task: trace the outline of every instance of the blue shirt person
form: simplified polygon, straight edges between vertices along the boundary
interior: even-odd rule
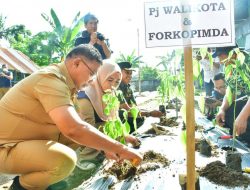
[[[8,66],[5,64],[3,64],[1,69],[0,72],[0,100],[3,97],[12,86],[12,85],[11,81],[13,80],[13,76],[12,72],[8,70]]]

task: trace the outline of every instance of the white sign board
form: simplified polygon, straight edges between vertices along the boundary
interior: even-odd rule
[[[145,2],[144,5],[145,29],[146,47],[187,46],[200,47],[204,46],[209,47],[218,47],[235,45],[234,7],[234,3],[233,0],[198,0],[194,1],[172,0],[160,1],[152,2]]]

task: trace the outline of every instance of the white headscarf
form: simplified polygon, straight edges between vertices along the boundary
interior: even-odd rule
[[[109,116],[105,115],[104,112],[104,108],[107,106],[103,103],[102,98],[103,94],[104,94],[102,86],[105,81],[113,74],[116,73],[120,73],[121,75],[121,70],[119,66],[117,64],[109,63],[105,63],[98,69],[96,78],[94,79],[93,80],[84,90],[86,94],[89,98],[94,109],[98,115],[103,121],[107,121],[110,118],[115,118],[113,117],[117,115],[117,111],[119,110],[113,110],[115,111],[111,112]],[[118,83],[117,88],[119,85]]]

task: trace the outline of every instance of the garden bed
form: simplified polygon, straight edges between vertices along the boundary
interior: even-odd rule
[[[139,176],[139,175],[148,171],[154,171],[162,167],[166,167],[169,166],[170,162],[165,156],[159,153],[157,153],[151,150],[144,153],[143,160],[140,166],[136,167],[131,164],[132,163],[128,161],[124,161],[121,163],[115,163],[109,168],[105,171],[107,175],[109,174],[113,175],[119,179],[120,180],[128,179],[128,178],[136,176],[136,175]]]
[[[198,172],[201,174],[199,175],[205,177],[210,181],[218,185],[221,185],[229,187],[234,187],[241,186],[247,188],[250,184],[250,178],[242,174],[242,172],[236,171],[226,166],[226,165],[219,161],[215,161],[208,164]]]
[[[116,165],[110,165],[101,171],[91,179],[82,184],[83,185],[76,189],[92,189],[90,190],[99,189],[114,189],[118,190],[123,189],[136,189],[140,190],[155,189],[163,190],[168,189],[180,189],[179,178],[179,173],[186,173],[186,161],[185,148],[181,142],[180,137],[181,131],[181,127],[170,127],[158,125],[155,118],[148,118],[145,122],[146,126],[144,125],[140,130],[140,134],[154,134],[141,139],[142,143],[139,151],[143,153],[144,152],[149,154],[151,149],[155,153],[160,153],[166,159],[168,164],[164,167],[160,160],[153,162],[145,161],[145,155],[144,160],[138,168],[130,170],[128,175],[124,175],[127,177],[119,177],[113,172],[106,172]],[[209,141],[211,145],[211,156],[207,157],[196,151],[196,168],[203,168],[210,163],[217,161],[225,162],[225,154],[227,150],[221,149],[219,145],[213,144],[214,143]],[[202,174],[199,181],[201,189],[212,190],[216,189],[225,190],[230,189],[239,190],[244,189],[247,185],[247,181],[243,186],[239,186],[236,182],[233,186],[214,182],[207,178]],[[156,135],[155,130],[153,130],[152,124],[155,124],[168,132],[163,135]],[[201,128],[204,126],[205,130],[208,126],[199,123],[198,131],[197,134],[202,132]],[[229,172],[229,176],[235,174]],[[205,137],[209,136],[209,133],[205,135]],[[204,123],[208,123],[206,120]],[[120,167],[118,166],[118,172]],[[217,172],[212,173],[212,175]]]

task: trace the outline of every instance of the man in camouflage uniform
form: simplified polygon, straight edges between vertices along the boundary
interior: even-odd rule
[[[125,99],[120,98],[122,104],[123,103],[127,102],[129,106],[132,106],[134,103],[136,106],[136,101],[134,96],[133,91],[129,83],[131,83],[130,82],[132,78],[132,72],[135,71],[132,67],[131,63],[129,62],[120,62],[122,63],[118,63],[118,64],[122,70],[122,80],[119,87],[119,90],[121,90],[122,94],[124,98]]]
[[[130,110],[130,109],[133,105],[137,105],[136,102],[133,92],[132,88],[131,88],[130,84],[129,84],[132,78],[132,72],[135,70],[132,68],[132,64],[129,62],[121,62],[117,64],[120,66],[122,73],[122,80],[118,89],[119,90],[122,92],[118,94],[118,96],[120,103],[120,108],[124,109],[128,111]],[[141,117],[137,117],[136,122],[137,120],[137,127],[139,127],[144,123],[144,119],[146,119],[142,116],[149,117],[149,116],[156,117],[160,117],[164,114],[157,110],[150,111],[144,110],[140,110],[139,114],[140,116]],[[134,128],[133,121],[132,117],[128,117],[128,121],[130,125],[131,129],[131,133],[135,130]],[[124,120],[123,116],[123,112],[121,109],[119,112],[119,115],[122,121]]]
[[[234,114],[235,109],[235,119],[237,117],[247,102],[248,98],[246,97],[250,95],[250,85],[249,81],[250,71],[250,61],[248,53],[240,50],[237,46],[230,46],[232,47],[216,48],[216,54],[220,59],[220,60],[225,62],[226,67],[225,72],[226,70],[226,80],[228,88],[219,111],[216,117],[217,123],[222,126],[226,127],[230,129],[230,134],[233,134]],[[240,135],[238,139],[246,142],[250,145],[250,119],[247,122],[246,132]],[[230,99],[233,101],[230,103]],[[237,91],[235,90],[237,86]]]

